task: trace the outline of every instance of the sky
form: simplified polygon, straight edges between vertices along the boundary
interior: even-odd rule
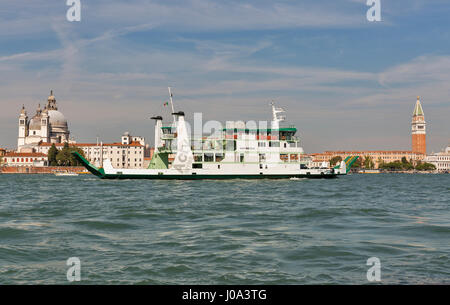
[[[30,117],[34,115],[38,104],[45,105],[50,90],[54,90],[59,109],[67,118],[72,136],[79,142],[95,142],[97,136],[105,142],[118,141],[125,131],[152,141],[154,123],[148,118],[161,114],[170,122],[169,108],[162,105],[168,100],[167,86],[173,87],[175,109],[185,111],[187,121],[192,120],[194,112],[203,112],[203,120],[269,120],[271,116],[269,103],[273,100],[287,111],[287,121],[297,126],[305,152],[312,153],[332,150],[411,150],[411,118],[417,96],[420,96],[427,123],[428,153],[440,151],[450,143],[450,4],[448,0],[381,0],[381,22],[369,22],[365,16],[369,8],[364,0],[221,0],[131,0],[124,1],[102,0],[81,0],[81,22],[68,22],[66,0],[0,0],[0,147],[13,148],[17,147],[18,117],[21,108],[24,104]]]

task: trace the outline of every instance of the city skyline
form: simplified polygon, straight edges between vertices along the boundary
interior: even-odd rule
[[[126,131],[141,135],[151,141],[153,124],[148,117],[163,114],[169,120],[169,113],[163,104],[167,99],[167,86],[173,86],[176,109],[184,111],[190,121],[194,112],[203,112],[204,120],[266,120],[270,119],[269,102],[274,100],[288,111],[288,120],[298,126],[306,153],[334,150],[383,149],[410,149],[410,122],[416,96],[420,95],[428,125],[427,140],[428,152],[437,151],[448,145],[450,125],[450,85],[449,22],[447,18],[449,10],[444,1],[382,1],[382,22],[367,22],[365,1],[287,1],[233,2],[196,1],[171,2],[150,1],[82,3],[82,22],[69,23],[65,18],[65,0],[52,3],[18,1],[2,5],[0,12],[0,52],[1,98],[0,146],[14,149],[17,138],[17,120],[22,104],[31,114],[38,103],[44,104],[50,89],[54,90],[60,107],[68,119],[72,135],[80,142],[95,141],[97,136],[109,142]]]

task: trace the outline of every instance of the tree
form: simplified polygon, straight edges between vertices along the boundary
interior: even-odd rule
[[[371,157],[370,156],[366,156],[364,160],[364,167],[367,169],[373,169],[374,167],[374,163]]]
[[[70,150],[70,166],[79,166],[83,165],[72,155],[72,152],[78,152],[81,156],[85,157],[83,150],[78,147],[71,147]]]
[[[390,170],[401,170],[403,167],[402,163],[399,161],[395,161],[393,162],[380,164],[380,168]]]
[[[70,160],[71,156],[69,146],[68,148],[68,144],[67,147],[65,142],[64,148],[60,150],[57,154],[56,159],[59,166],[70,166]]]
[[[421,171],[427,171],[436,170],[436,166],[433,164],[425,162],[424,163],[420,162],[415,168],[416,170]]]
[[[56,158],[58,153],[58,149],[56,147],[54,143],[53,143],[51,147],[48,152],[48,161],[51,167],[52,166],[56,166],[58,165],[57,160]]]
[[[336,164],[341,162],[342,161],[342,157],[340,156],[336,156],[330,159],[330,164],[331,166],[335,166]]]
[[[414,166],[405,158],[407,157],[402,157],[401,162],[402,166],[404,170],[410,170],[414,169]]]

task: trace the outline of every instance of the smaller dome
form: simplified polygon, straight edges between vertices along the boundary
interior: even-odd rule
[[[41,117],[36,115],[29,121],[29,129],[32,130],[41,130]]]

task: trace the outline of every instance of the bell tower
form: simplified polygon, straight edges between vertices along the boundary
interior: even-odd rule
[[[20,150],[20,147],[26,144],[26,138],[28,135],[28,118],[27,113],[24,106],[23,106],[20,113],[19,120],[19,124],[18,143],[18,150]]]
[[[412,152],[426,154],[426,124],[423,111],[422,106],[420,102],[420,98],[418,95],[416,104],[414,110],[412,120]]]

